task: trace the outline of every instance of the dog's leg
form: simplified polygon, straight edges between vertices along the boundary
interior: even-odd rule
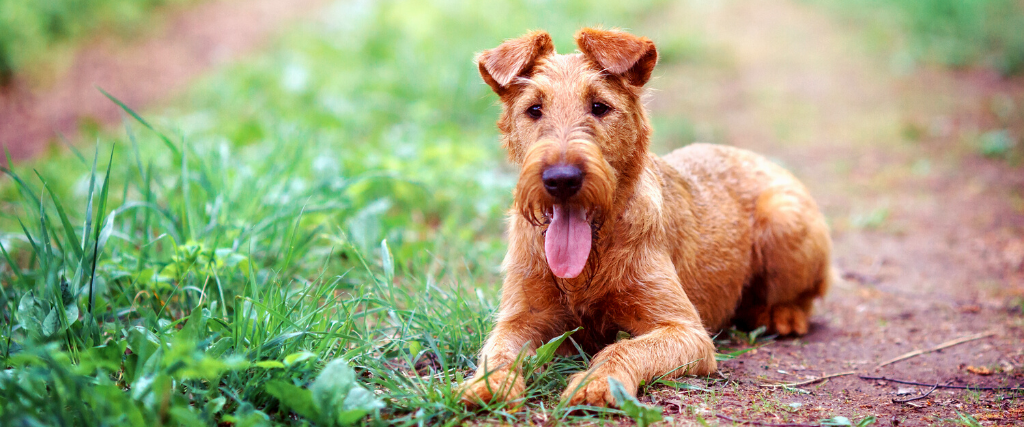
[[[752,311],[756,324],[768,326],[769,331],[783,335],[795,334],[802,335],[808,332],[810,315],[814,299],[823,295],[827,289],[832,275],[830,259],[831,245],[827,225],[810,196],[801,188],[793,186],[770,188],[759,196],[756,203],[754,229],[755,261],[755,270],[759,270],[762,277],[764,301],[758,302]]]
[[[462,401],[469,406],[485,402],[511,401],[519,398],[525,389],[525,382],[517,362],[521,362],[520,352],[524,356],[533,355],[537,347],[564,329],[564,320],[557,296],[547,294],[544,290],[549,287],[508,274],[502,289],[502,297],[497,321],[481,351],[477,370],[472,379],[468,380],[462,391]]]
[[[622,383],[626,390],[634,396],[640,383],[671,372],[671,377],[686,374],[707,375],[717,371],[714,346],[694,307],[687,298],[669,262],[664,273],[629,288],[630,295],[619,298],[620,304],[612,310],[616,322],[636,337],[609,345],[593,357],[590,370],[572,376],[562,397],[573,405],[582,403],[597,406],[615,405],[607,378],[612,377]]]

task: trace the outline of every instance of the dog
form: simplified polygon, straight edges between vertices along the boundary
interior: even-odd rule
[[[652,131],[643,102],[644,89],[659,58],[653,41],[618,30],[586,29],[576,33],[577,54],[557,54],[548,33],[536,30],[476,56],[481,77],[500,98],[502,109],[497,125],[510,162],[521,167],[508,226],[508,251],[502,265],[504,278],[496,322],[481,351],[477,372],[461,387],[462,401],[471,406],[484,402],[517,401],[526,388],[517,357],[523,349],[531,355],[540,344],[582,325],[571,338],[592,357],[589,370],[572,375],[561,398],[571,405],[615,406],[608,379],[615,378],[634,396],[640,384],[662,375],[709,375],[717,372],[714,344],[709,334],[733,323],[746,329],[762,326],[779,335],[806,334],[813,301],[825,294],[831,279],[831,242],[826,221],[804,186],[786,170],[749,151],[720,145],[692,144],[659,158],[648,151]],[[567,342],[557,351],[565,356],[575,353],[575,347]],[[615,341],[619,331],[629,332],[631,338]]]

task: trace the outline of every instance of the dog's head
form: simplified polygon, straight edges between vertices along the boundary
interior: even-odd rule
[[[476,59],[483,79],[500,97],[503,109],[498,124],[510,161],[522,167],[515,193],[515,205],[520,214],[535,227],[547,227],[545,234],[545,251],[550,270],[560,278],[573,278],[579,275],[586,264],[597,228],[613,210],[617,195],[639,175],[646,155],[650,130],[641,99],[643,89],[657,61],[657,52],[651,40],[619,31],[584,29],[575,35],[580,54],[556,55],[550,36],[542,31],[533,32],[481,53]]]

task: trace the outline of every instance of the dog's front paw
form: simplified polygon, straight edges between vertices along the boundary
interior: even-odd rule
[[[602,407],[617,407],[618,405],[613,395],[608,381],[609,377],[613,377],[619,380],[623,376],[605,375],[599,375],[591,373],[588,377],[587,372],[580,372],[571,377],[567,388],[562,394],[562,400],[567,401],[570,406],[577,405],[586,405]],[[636,394],[636,386],[629,382],[620,380],[624,387],[626,392],[632,395]]]
[[[469,380],[462,388],[462,395],[461,400],[465,405],[473,407],[478,406],[482,403],[492,403],[512,401],[519,398],[525,390],[525,383],[521,373],[517,371],[501,370],[491,372],[484,377],[479,375]]]

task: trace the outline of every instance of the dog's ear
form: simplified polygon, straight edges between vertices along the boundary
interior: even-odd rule
[[[582,53],[608,72],[617,75],[624,77],[629,84],[639,87],[644,85],[649,79],[658,59],[658,55],[653,41],[645,37],[640,37],[621,31],[614,30],[610,31],[586,28],[579,31],[575,36],[576,43]]]
[[[497,47],[480,53],[476,58],[481,76],[486,83],[500,96],[506,92],[509,86],[516,77],[528,74],[539,58],[554,53],[554,47],[550,35],[543,31],[533,31],[519,38],[508,40]]]

